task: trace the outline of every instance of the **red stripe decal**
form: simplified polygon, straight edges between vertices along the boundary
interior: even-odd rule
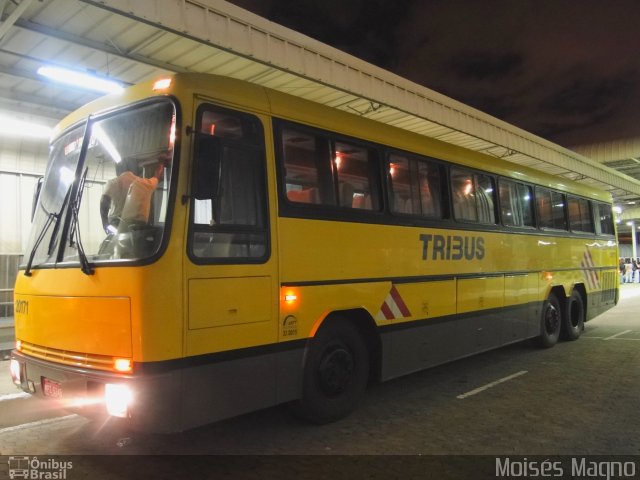
[[[381,307],[381,310],[383,314],[387,320],[392,320],[394,319],[394,315],[392,311],[390,310],[389,306],[385,303],[383,303]]]
[[[398,308],[405,318],[406,317],[410,317],[411,315],[410,311],[409,310],[404,302],[401,297],[395,286],[392,286],[390,293]]]
[[[589,266],[593,267],[594,265],[593,259],[591,253],[589,249],[587,247],[586,252],[586,253],[588,261]]]

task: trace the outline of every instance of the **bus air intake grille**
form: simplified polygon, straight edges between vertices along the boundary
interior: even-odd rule
[[[110,371],[114,371],[114,357],[109,356],[83,353],[64,350],[55,349],[48,347],[41,346],[22,341],[21,347],[20,351],[25,354],[42,359],[62,364],[78,367],[96,369]]]

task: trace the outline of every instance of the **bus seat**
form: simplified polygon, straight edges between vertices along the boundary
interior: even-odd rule
[[[399,194],[394,194],[394,204],[393,211],[397,213],[412,213],[411,204],[411,198],[405,198]]]
[[[340,206],[345,207],[353,207],[353,201],[354,187],[349,183],[340,183]]]
[[[369,194],[360,195],[354,196],[353,201],[353,208],[371,210],[372,208],[371,196]]]
[[[318,204],[318,192],[317,188],[307,188],[309,189],[297,190],[291,190],[287,192],[287,197],[291,202]]]

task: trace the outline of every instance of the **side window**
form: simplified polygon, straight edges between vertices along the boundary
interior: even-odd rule
[[[391,208],[393,212],[439,218],[442,218],[441,193],[441,173],[438,165],[423,158],[407,154],[391,153],[388,158],[391,183]]]
[[[499,186],[501,217],[502,222],[505,226],[526,227],[533,227],[534,225],[532,194],[532,187],[504,179],[500,179]]]
[[[378,171],[375,153],[371,149],[341,141],[336,141],[334,145],[334,167],[337,177],[339,205],[343,207],[370,210],[379,210],[380,205],[377,185]]]
[[[210,105],[204,105],[199,108],[197,123],[198,135],[209,135],[219,138],[220,144],[218,177],[210,180],[218,184],[217,195],[212,198],[193,200],[193,211],[190,229],[190,243],[191,255],[196,258],[223,261],[262,261],[268,254],[267,201],[265,182],[264,144],[262,127],[257,117]]]
[[[599,233],[606,235],[614,235],[614,223],[611,205],[600,203],[594,203],[593,205],[595,210],[596,222],[599,227]]]
[[[541,228],[550,228],[560,230],[567,230],[567,223],[565,215],[565,200],[563,194],[543,188],[536,188],[536,200]]]
[[[475,222],[487,224],[495,224],[495,187],[493,177],[482,174],[476,174],[457,168],[451,168],[451,180],[454,217],[458,220]]]
[[[289,202],[301,204],[309,204],[365,210],[380,210],[379,166],[376,153],[373,148],[338,139],[328,132],[318,131],[303,127],[293,127],[285,126],[279,130],[279,140],[281,144],[281,159],[284,176],[285,195]]]
[[[491,224],[496,224],[495,211],[495,189],[494,178],[487,175],[475,175],[476,179],[476,189],[478,201],[478,218],[480,223]]]
[[[286,197],[289,201],[297,203],[336,205],[335,196],[332,179],[329,142],[325,137],[295,130],[290,128],[284,128],[281,133],[281,137],[285,178]]]
[[[530,186],[522,184],[517,184],[518,193],[518,197],[521,206],[523,226],[535,227],[534,206],[533,197],[533,188]]]
[[[589,232],[594,232],[594,228],[589,204],[589,200],[572,197],[568,197],[568,208],[569,226],[572,231]]]

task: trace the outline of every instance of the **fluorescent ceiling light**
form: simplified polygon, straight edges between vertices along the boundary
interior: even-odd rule
[[[41,139],[49,139],[53,129],[45,125],[18,120],[17,119],[4,116],[0,116],[0,136],[36,138]]]
[[[51,66],[42,66],[37,71],[37,73],[50,79],[58,82],[67,84],[90,90],[106,93],[113,93],[121,91],[123,87],[120,83],[100,77],[91,74],[59,67]]]

